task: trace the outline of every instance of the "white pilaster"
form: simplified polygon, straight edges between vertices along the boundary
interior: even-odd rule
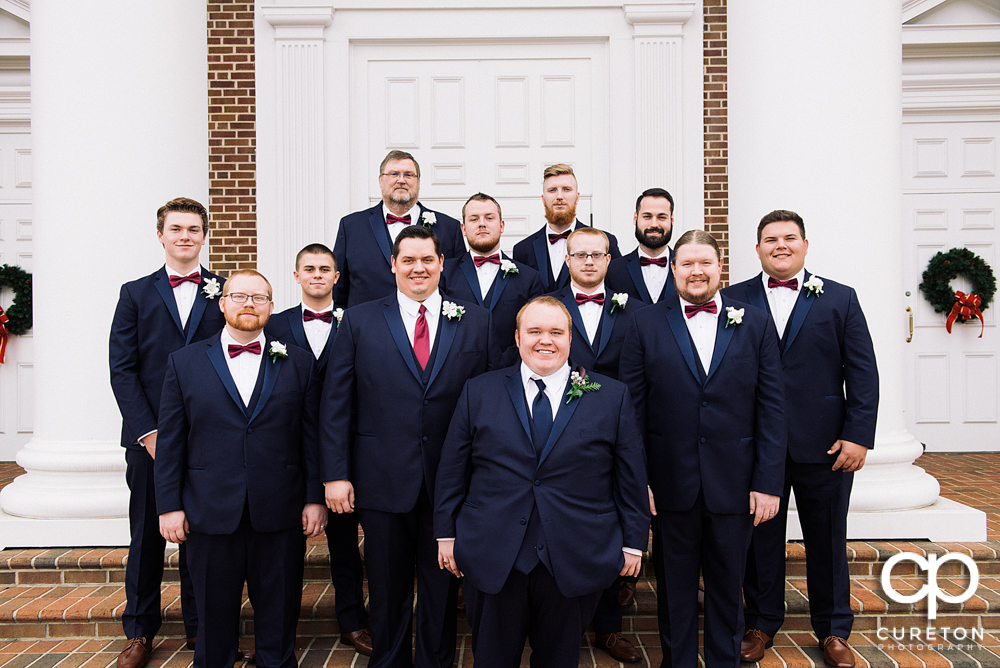
[[[729,133],[731,277],[742,280],[761,269],[753,250],[757,220],[777,207],[794,210],[803,216],[811,243],[807,268],[856,288],[874,340],[881,386],[876,446],[855,481],[849,525],[852,538],[928,538],[932,540],[986,540],[985,515],[978,511],[942,513],[938,482],[913,464],[923,448],[905,428],[903,409],[903,350],[906,320],[902,283],[901,120],[901,24],[899,3],[854,0],[810,5],[807,12],[797,0],[748,0],[729,4]],[[843,36],[848,35],[864,48],[846,48]],[[792,517],[789,537],[798,526]]]
[[[35,433],[16,461],[28,471],[0,493],[0,546],[127,545],[128,531],[124,451],[118,446],[121,420],[109,386],[108,334],[121,283],[152,272],[164,260],[155,236],[155,210],[167,200],[183,194],[208,204],[206,6],[197,0],[152,4],[118,0],[96,0],[86,3],[41,3],[31,7],[33,183],[35,232],[34,255]]]

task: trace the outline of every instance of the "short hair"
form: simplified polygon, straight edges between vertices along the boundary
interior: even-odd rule
[[[321,243],[312,243],[301,249],[297,254],[295,260],[295,270],[298,271],[301,258],[306,254],[321,254],[330,256],[332,258],[334,271],[337,271],[337,265],[336,258],[332,251],[325,245]]]
[[[520,331],[520,326],[523,314],[531,304],[541,304],[555,306],[562,310],[567,319],[568,326],[566,331],[571,331],[572,327],[572,317],[567,307],[558,299],[550,295],[544,295],[533,298],[521,307],[516,316],[516,331]]]
[[[806,238],[805,228],[803,219],[795,212],[788,210],[775,210],[763,216],[757,228],[757,243],[759,244],[762,237],[762,231],[768,224],[776,222],[794,222],[798,226],[802,239]]]
[[[591,227],[582,227],[575,230],[567,237],[567,255],[570,251],[570,246],[573,238],[578,235],[598,236],[604,239],[605,245],[605,251],[607,254],[610,250],[610,243],[607,234],[601,230]]]
[[[498,216],[502,219],[502,214],[501,207],[498,201],[491,196],[481,192],[471,195],[462,208],[462,221],[464,224],[466,207],[468,203],[473,201],[492,202],[497,206]]]
[[[202,220],[203,233],[207,236],[209,229],[209,222],[208,213],[205,207],[200,203],[195,200],[184,197],[178,197],[169,201],[157,210],[157,231],[162,234],[167,213],[174,212],[193,213],[199,215]]]
[[[440,241],[436,234],[429,229],[421,225],[411,225],[404,228],[400,231],[395,240],[392,247],[392,259],[398,257],[401,242],[406,239],[429,239],[433,240],[436,255],[440,257],[442,253]]]
[[[543,175],[543,181],[551,177],[563,175],[570,175],[576,177],[573,169],[570,165],[562,163],[558,163],[545,168]]]
[[[382,161],[379,168],[379,172],[381,176],[386,164],[390,161],[405,160],[411,160],[414,165],[416,174],[418,179],[420,178],[420,169],[419,164],[413,155],[407,152],[399,150],[391,150]]]
[[[635,211],[637,215],[640,211],[642,200],[647,197],[658,198],[666,198],[670,203],[670,212],[672,216],[674,212],[674,200],[670,193],[666,190],[661,188],[656,187],[645,190],[638,198],[637,197]]]
[[[683,245],[709,245],[714,249],[718,259],[722,260],[722,253],[717,241],[714,236],[705,231],[695,229],[684,232],[677,240],[674,247],[672,264],[674,262],[678,251]]]
[[[272,297],[272,288],[270,283],[266,277],[258,271],[250,269],[244,269],[233,272],[226,280],[223,287],[223,297],[229,294],[231,284],[233,279],[240,275],[260,277],[267,284],[268,296]]]

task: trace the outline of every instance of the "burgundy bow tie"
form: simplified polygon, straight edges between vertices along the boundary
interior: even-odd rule
[[[186,276],[181,276],[169,275],[168,280],[171,288],[175,288],[185,282],[190,282],[196,284],[200,284],[200,272],[197,271]]]
[[[386,218],[387,224],[398,223],[410,224],[411,218],[409,214],[401,217],[396,216],[390,213],[388,213]]]
[[[333,318],[332,311],[326,311],[317,313],[307,309],[303,309],[303,321],[308,322],[314,320],[320,320],[327,324],[331,323]]]
[[[653,258],[649,258],[644,256],[640,256],[640,266],[645,266],[654,265],[660,267],[666,267],[668,263],[667,257]]]
[[[786,281],[778,280],[772,277],[768,277],[768,288],[785,287],[797,292],[798,286],[798,282],[796,278],[793,278]]]
[[[245,352],[247,352],[258,355],[261,355],[261,346],[258,340],[244,346],[233,344],[228,344],[228,353],[231,358],[233,358]]]
[[[493,263],[499,265],[501,264],[499,253],[496,253],[489,256],[473,256],[473,260],[477,268],[481,267],[484,263]]]
[[[604,304],[605,298],[604,294],[587,295],[582,293],[576,293],[576,302],[577,306],[590,302],[603,306]]]
[[[558,241],[562,239],[567,239],[570,234],[570,230],[568,230],[558,234],[548,233],[548,239],[550,244],[554,244]]]
[[[717,314],[717,305],[714,300],[700,305],[685,305],[685,311],[686,317],[689,318],[700,312],[705,312],[713,314]]]

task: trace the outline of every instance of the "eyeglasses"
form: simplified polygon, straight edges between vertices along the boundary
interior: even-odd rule
[[[391,172],[383,173],[380,175],[389,177],[391,179],[395,180],[402,176],[405,180],[410,181],[415,179],[419,179],[419,175],[413,172],[402,172],[395,171]]]
[[[245,304],[248,298],[252,300],[253,304],[259,306],[267,304],[271,298],[266,295],[250,295],[242,293],[232,293],[227,295],[235,304]]]
[[[576,252],[574,253],[568,253],[569,256],[577,260],[585,262],[588,258],[592,258],[596,261],[599,261],[609,255],[609,253],[601,252],[594,252],[590,253],[582,252]]]

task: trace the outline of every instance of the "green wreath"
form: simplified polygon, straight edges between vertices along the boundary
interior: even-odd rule
[[[6,324],[7,331],[12,335],[22,335],[32,327],[32,275],[17,266],[2,264],[0,268],[0,288],[5,286],[11,289],[15,295],[10,307],[4,311],[9,320]]]
[[[937,313],[949,313],[946,325],[950,334],[952,324],[956,319],[962,322],[975,318],[982,320],[982,312],[988,308],[996,291],[996,279],[990,266],[979,256],[966,248],[953,248],[946,252],[939,252],[930,261],[922,276],[923,282],[918,287]],[[960,275],[967,277],[972,283],[972,289],[969,295],[954,290],[951,286],[950,281]]]

